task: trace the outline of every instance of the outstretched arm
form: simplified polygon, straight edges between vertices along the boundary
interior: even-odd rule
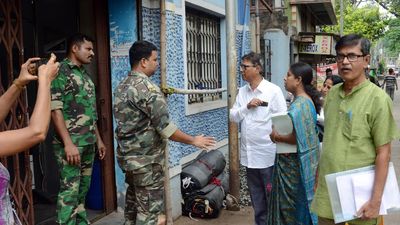
[[[14,154],[23,151],[44,140],[46,136],[50,119],[50,86],[51,82],[56,76],[58,69],[58,65],[55,55],[52,55],[47,65],[39,67],[39,76],[34,78],[27,72],[27,68],[33,59],[30,59],[22,65],[21,73],[18,79],[21,83],[13,84],[7,97],[2,96],[0,104],[1,112],[6,111],[8,112],[12,104],[8,102],[2,102],[7,100],[11,101],[13,99],[15,100],[17,96],[16,92],[20,92],[21,91],[16,89],[23,89],[18,85],[26,85],[31,80],[38,79],[38,90],[36,103],[28,126],[24,128],[16,130],[6,131],[0,133],[0,157]]]
[[[213,137],[207,137],[203,135],[193,136],[187,134],[178,129],[169,137],[170,140],[183,143],[192,145],[205,150],[209,150],[213,147],[214,147],[216,142],[215,141]]]

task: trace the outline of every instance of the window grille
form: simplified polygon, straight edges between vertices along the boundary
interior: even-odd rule
[[[188,89],[214,89],[221,88],[221,56],[220,33],[220,19],[206,13],[191,9],[186,9],[186,28],[187,50],[187,67]],[[222,99],[222,93],[214,93],[210,94],[192,94],[188,95],[188,103],[190,104],[208,102]]]

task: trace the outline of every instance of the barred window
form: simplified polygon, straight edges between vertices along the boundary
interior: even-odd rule
[[[187,67],[188,89],[214,89],[221,88],[222,84],[221,79],[221,56],[220,33],[220,19],[211,15],[192,9],[186,8],[186,28],[187,50]],[[211,94],[192,94],[188,95],[188,103],[190,104],[208,102],[222,99],[222,93],[215,93]]]

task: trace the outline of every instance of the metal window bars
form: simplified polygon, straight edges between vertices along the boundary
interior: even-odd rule
[[[216,89],[221,88],[222,84],[221,79],[221,55],[220,32],[220,19],[211,15],[192,9],[186,9],[186,27],[187,49],[187,69],[188,89]],[[222,92],[217,93],[197,94],[188,94],[188,103],[190,104],[208,102],[222,99]]]

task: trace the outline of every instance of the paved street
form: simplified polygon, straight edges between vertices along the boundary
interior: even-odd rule
[[[392,147],[392,157],[391,159],[394,164],[396,172],[397,178],[398,183],[400,184],[400,144],[399,140],[397,140],[393,142]],[[395,118],[398,126],[399,128],[400,122],[400,91],[396,91],[395,93],[393,109]],[[400,223],[400,212],[397,213],[393,214],[392,214],[385,217],[385,225],[399,225]]]
[[[251,207],[246,207],[241,209],[241,211],[236,212],[223,210],[219,218],[215,219],[201,220],[195,221],[183,216],[173,223],[176,225],[196,225],[200,224],[217,225],[248,225],[252,224],[253,211],[252,211]],[[94,225],[105,225],[114,224],[116,225],[123,224],[123,213],[114,213],[94,223]],[[400,143],[397,139],[392,146],[392,162],[394,163],[399,183],[400,179]],[[394,108],[394,115],[399,126],[400,122],[400,91],[395,91]],[[386,216],[384,225],[400,225],[400,212]]]

